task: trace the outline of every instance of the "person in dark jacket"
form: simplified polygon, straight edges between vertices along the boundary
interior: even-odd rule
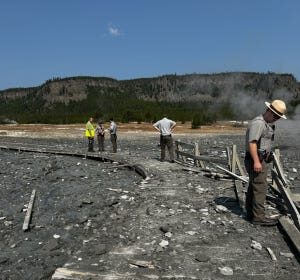
[[[101,121],[99,121],[95,131],[97,136],[98,144],[98,150],[100,151],[104,151],[105,132],[104,125],[103,127],[103,122]]]

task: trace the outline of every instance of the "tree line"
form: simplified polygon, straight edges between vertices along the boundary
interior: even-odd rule
[[[134,93],[129,91],[125,92],[118,88],[113,88],[87,87],[87,98],[80,101],[71,101],[67,103],[57,102],[46,105],[46,101],[37,92],[33,92],[26,96],[16,99],[3,99],[0,105],[1,116],[7,118],[17,121],[19,123],[48,123],[57,124],[78,123],[85,122],[88,117],[91,116],[98,120],[108,121],[112,117],[119,122],[155,122],[161,118],[165,113],[170,118],[183,123],[187,121],[192,121],[192,127],[196,128],[202,125],[214,123],[217,120],[232,117],[233,113],[226,103],[217,110],[207,110],[210,104],[206,102],[191,103],[185,102],[169,102],[149,101],[141,99]]]

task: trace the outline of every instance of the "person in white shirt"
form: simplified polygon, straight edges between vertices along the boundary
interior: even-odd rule
[[[113,153],[116,153],[117,151],[117,126],[112,117],[110,120],[110,126],[109,130],[110,134],[110,138],[112,145]]]
[[[153,126],[154,128],[160,132],[160,136],[161,156],[162,163],[165,159],[165,149],[167,145],[171,163],[174,163],[174,149],[173,145],[172,132],[176,125],[176,122],[173,121],[169,119],[165,116],[164,118],[156,122]]]

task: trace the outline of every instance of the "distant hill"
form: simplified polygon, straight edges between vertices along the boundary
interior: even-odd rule
[[[175,120],[183,122],[195,118],[199,120],[200,124],[213,122],[219,119],[249,119],[264,110],[264,101],[280,98],[287,101],[290,116],[300,101],[300,83],[290,74],[239,72],[231,72],[229,73],[174,75],[166,75],[157,77],[127,80],[118,80],[102,77],[84,77],[54,78],[37,87],[25,88],[14,88],[0,91],[0,114],[2,119],[11,119],[23,123],[64,123],[85,122],[89,116],[106,120],[112,116],[118,121],[155,121],[165,113]]]

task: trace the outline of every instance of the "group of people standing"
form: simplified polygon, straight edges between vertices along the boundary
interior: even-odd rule
[[[252,120],[249,124],[246,132],[245,159],[245,166],[249,176],[249,184],[246,196],[246,204],[247,218],[252,224],[266,226],[271,226],[276,224],[277,220],[266,216],[264,206],[266,199],[268,185],[267,180],[267,163],[272,162],[272,143],[274,139],[275,126],[274,123],[280,119],[286,119],[286,104],[281,100],[275,100],[271,103],[265,102],[267,108],[265,112]],[[166,146],[168,149],[171,164],[174,162],[174,153],[172,133],[177,123],[165,117],[157,122],[152,126],[160,132],[161,161],[165,160]],[[112,141],[113,152],[117,152],[117,127],[115,122],[111,119],[109,128],[111,143]],[[92,117],[86,125],[86,135],[89,140],[89,152],[93,151],[94,133],[94,128],[92,124],[93,118]],[[99,151],[104,151],[104,140],[105,130],[102,122],[99,122],[96,131],[99,147]]]
[[[174,164],[174,150],[173,145],[172,132],[177,123],[169,119],[168,120],[166,116],[157,122],[152,126],[160,132],[161,161],[165,161],[165,152],[167,146],[170,157],[170,162]],[[88,141],[88,152],[94,152],[94,139],[96,135],[98,144],[98,151],[104,151],[105,129],[102,121],[99,121],[95,130],[93,123],[93,119],[91,116],[89,120],[86,124],[85,136],[87,137]],[[117,151],[117,125],[111,117],[110,122],[110,126],[108,130],[110,134],[110,138],[112,145],[112,150],[115,154]]]
[[[98,150],[100,151],[104,151],[105,134],[106,130],[105,130],[104,125],[102,121],[99,121],[95,130],[93,123],[93,119],[91,116],[89,120],[86,124],[85,136],[87,137],[88,141],[88,152],[94,152],[94,140],[95,136],[97,137],[98,145]],[[112,152],[115,153],[117,152],[117,126],[113,119],[111,117],[110,121],[110,125],[108,129],[107,130],[109,132],[112,145]]]

